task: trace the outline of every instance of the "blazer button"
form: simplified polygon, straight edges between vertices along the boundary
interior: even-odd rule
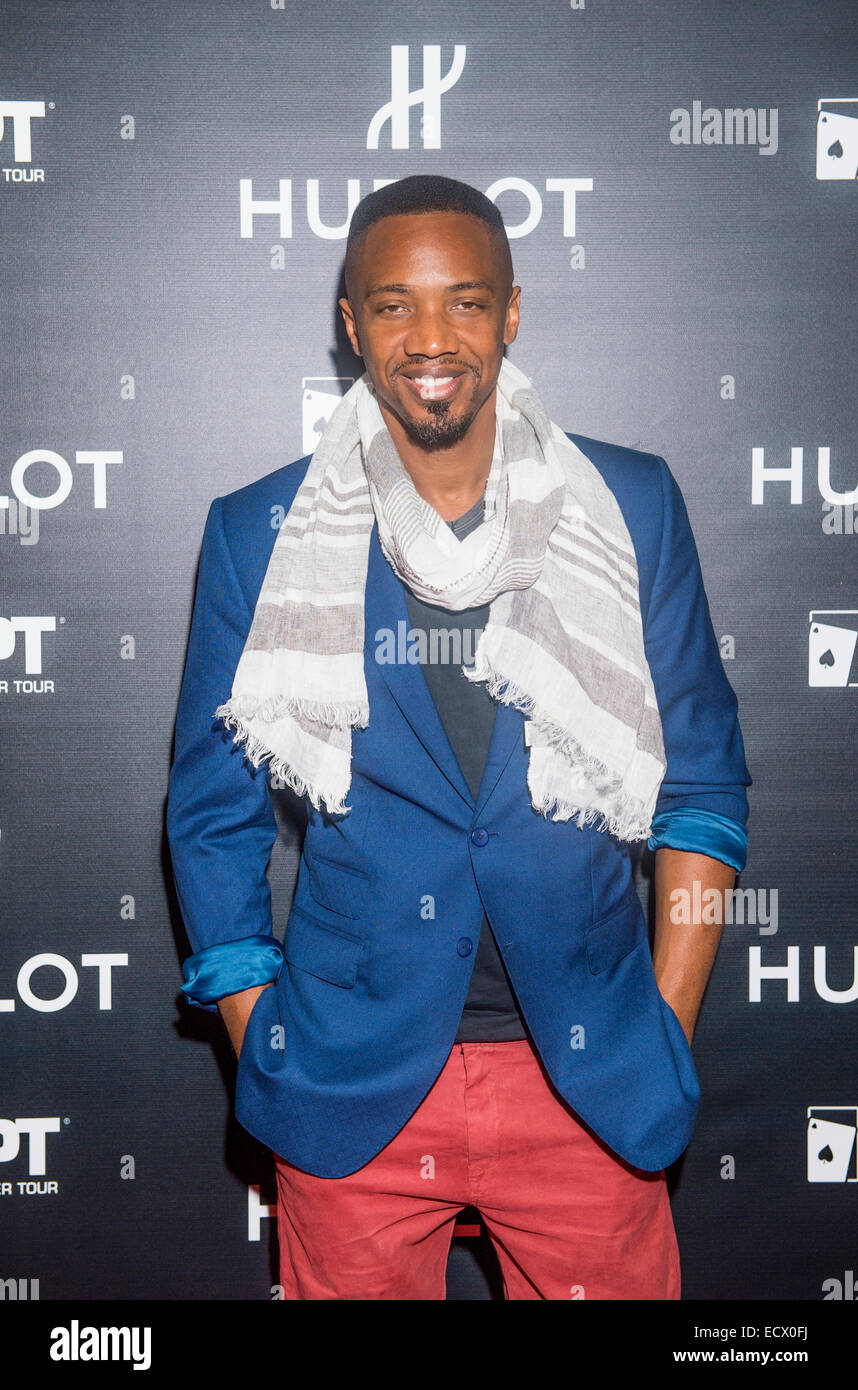
[[[483,847],[488,843],[489,837],[489,832],[483,827],[477,827],[471,833],[471,840],[473,844],[479,847]]]
[[[457,948],[458,954],[462,957],[466,957],[471,954],[473,948],[473,944],[471,939],[467,937],[462,937],[458,939]]]

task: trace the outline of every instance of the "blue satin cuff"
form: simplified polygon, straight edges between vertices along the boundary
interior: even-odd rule
[[[745,866],[747,855],[747,832],[742,824],[726,816],[699,808],[679,807],[657,814],[652,821],[652,833],[647,843],[650,850],[667,847],[703,854],[718,859],[740,872]]]
[[[217,999],[252,986],[268,984],[276,980],[282,967],[283,955],[279,942],[272,935],[258,934],[208,947],[189,957],[183,964],[183,977],[185,982],[181,988],[191,1004],[215,1012]]]

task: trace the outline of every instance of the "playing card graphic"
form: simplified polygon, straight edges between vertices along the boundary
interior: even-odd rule
[[[858,175],[858,98],[820,99],[817,105],[816,180],[855,180]]]
[[[811,687],[837,687],[858,686],[858,673],[850,680],[858,638],[858,610],[812,610],[809,615],[808,680]]]
[[[809,1182],[858,1182],[858,1153],[856,1149],[856,1131],[858,1127],[858,1107],[830,1107],[808,1106],[807,1151],[807,1178]]]
[[[354,378],[329,377],[331,378],[302,378],[302,433],[303,439],[302,446],[305,454],[312,454],[327,423],[343,396],[353,383]]]

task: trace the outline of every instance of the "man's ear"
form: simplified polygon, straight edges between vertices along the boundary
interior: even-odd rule
[[[504,342],[507,346],[514,341],[518,330],[520,319],[520,302],[521,286],[514,286],[507,307],[504,332]]]
[[[346,331],[351,345],[356,355],[362,356],[355,317],[347,298],[343,297],[338,302],[342,315]]]

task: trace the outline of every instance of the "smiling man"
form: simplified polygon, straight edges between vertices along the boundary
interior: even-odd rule
[[[495,427],[494,393],[505,346],[513,342],[518,328],[520,288],[514,285],[511,256],[504,228],[462,212],[400,214],[365,225],[359,209],[353,220],[346,265],[347,298],[339,302],[354,352],[363,357],[382,415],[400,457],[421,496],[434,506],[473,502],[483,495],[493,454]],[[467,278],[449,282],[456,269],[465,270]]]
[[[287,1299],[436,1299],[445,1297],[445,1266],[456,1214],[477,1206],[496,1246],[507,1299],[678,1299],[680,1266],[663,1171],[689,1143],[699,1094],[690,1040],[718,944],[718,928],[670,921],[671,895],[677,888],[728,891],[745,857],[748,776],[734,697],[722,669],[684,503],[663,459],[566,432],[550,420],[530,380],[503,355],[518,331],[520,301],[502,218],[482,193],[451,179],[415,175],[368,195],[354,212],[347,249],[343,323],[366,369],[335,411],[314,454],[213,502],[207,520],[171,770],[167,824],[177,888],[193,951],[184,968],[184,993],[201,1008],[219,1008],[238,1054],[237,1117],[276,1154],[282,1282]],[[277,831],[265,768],[284,781],[307,813],[295,894],[282,942],[273,931],[266,867]],[[655,854],[654,950],[632,878],[632,849],[643,840]],[[287,513],[275,539],[268,521],[276,507]]]

